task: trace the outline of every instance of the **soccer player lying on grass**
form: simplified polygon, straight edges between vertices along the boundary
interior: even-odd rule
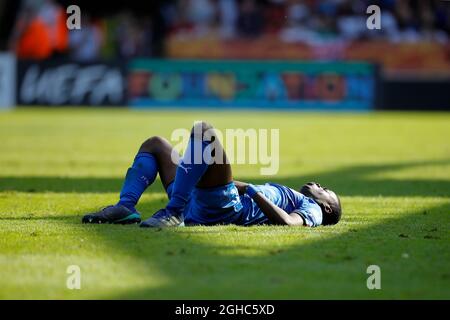
[[[238,225],[273,224],[294,226],[298,225],[312,227],[335,224],[341,219],[341,209],[340,200],[334,192],[313,182],[304,184],[298,192],[285,186],[269,183],[262,185],[254,185],[233,180],[231,166],[219,141],[215,138],[213,128],[207,123],[197,122],[192,130],[186,151],[181,159],[166,139],[159,137],[153,137],[144,142],[134,160],[132,167],[128,169],[118,203],[107,207],[98,212],[85,215],[81,221],[85,223],[117,223],[124,224],[141,222],[141,216],[135,207],[142,194],[149,185],[153,183],[158,173],[169,198],[168,205],[140,224],[141,227],[162,227],[192,225],[234,224]]]

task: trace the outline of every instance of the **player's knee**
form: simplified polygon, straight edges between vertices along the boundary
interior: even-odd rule
[[[142,152],[156,153],[160,151],[163,147],[165,143],[165,139],[159,136],[153,136],[142,143],[140,150]]]
[[[204,121],[197,121],[192,128],[191,132],[195,133],[200,132],[204,133],[204,132],[214,128],[213,127],[211,124],[210,124]]]
[[[195,136],[198,135],[199,138],[204,136],[203,135],[207,132],[213,132],[213,126],[210,124],[204,121],[197,121],[192,128],[191,133],[191,134]]]
[[[214,129],[212,125],[207,122],[202,121],[201,124],[202,122],[202,131],[205,132],[209,130],[210,130]]]

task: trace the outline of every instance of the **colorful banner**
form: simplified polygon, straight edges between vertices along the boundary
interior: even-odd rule
[[[365,63],[327,63],[305,62],[263,61],[205,61],[173,60],[150,60],[138,59],[130,62],[128,70],[128,92],[130,105],[137,107],[210,107],[281,108],[327,110],[366,110],[374,108],[376,81],[376,70],[373,65]]]

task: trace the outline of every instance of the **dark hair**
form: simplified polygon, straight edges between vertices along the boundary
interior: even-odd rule
[[[336,201],[332,201],[329,205],[331,207],[332,211],[331,213],[327,213],[322,207],[322,210],[323,214],[322,225],[332,225],[336,224],[340,221],[342,213],[341,203],[339,198],[336,194]]]

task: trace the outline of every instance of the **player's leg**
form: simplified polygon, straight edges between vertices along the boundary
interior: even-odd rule
[[[141,224],[142,227],[154,227],[175,226],[183,224],[183,212],[192,191],[195,186],[207,188],[224,185],[232,181],[231,168],[221,145],[217,142],[212,128],[209,124],[202,122],[198,122],[193,127],[187,148],[177,168],[170,200],[166,208],[160,210],[149,219]],[[217,152],[221,157],[217,163],[215,158]]]
[[[228,160],[224,149],[217,137],[212,126],[207,123],[202,123],[203,138],[214,143],[214,147],[211,150],[211,158],[218,160],[211,163],[208,167],[206,171],[202,176],[197,185],[198,187],[203,188],[210,188],[224,185],[229,183],[233,181],[232,172],[231,166]]]
[[[168,140],[162,137],[156,136],[150,138],[143,143],[140,148],[138,152],[144,152],[152,154],[156,159],[158,167],[159,176],[164,187],[167,190],[174,181],[178,162],[180,158],[179,154],[175,152],[172,146]]]
[[[120,201],[115,205],[106,207],[100,211],[83,217],[83,222],[88,223],[131,223],[140,222],[140,216],[135,207],[146,188],[153,183],[158,172],[159,172],[162,183],[166,190],[174,179],[176,170],[176,164],[171,160],[173,148],[166,139],[159,137],[152,137],[143,143],[134,159],[132,166],[128,169],[120,194]],[[178,155],[174,153],[175,162]]]

